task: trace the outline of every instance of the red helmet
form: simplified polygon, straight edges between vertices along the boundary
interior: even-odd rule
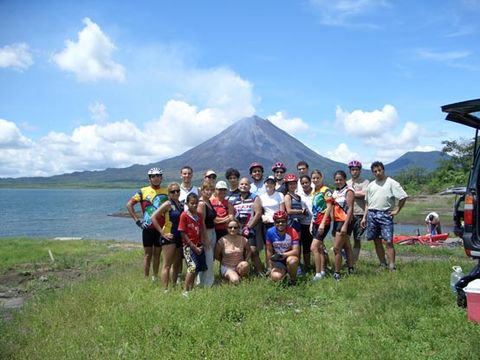
[[[252,173],[252,169],[257,167],[261,169],[263,173],[264,171],[263,165],[258,162],[254,162],[250,164],[249,169],[250,174]]]
[[[291,173],[287,174],[286,174],[284,178],[284,182],[286,183],[291,182],[297,182],[298,180],[297,176],[295,174]]]
[[[284,163],[280,162],[277,162],[272,165],[272,171],[275,171],[277,169],[283,169],[283,171],[286,171],[286,165],[285,167]]]
[[[360,161],[356,160],[353,160],[349,162],[348,165],[349,168],[356,167],[360,168],[361,170],[362,166],[362,163]]]
[[[274,213],[273,218],[274,221],[281,220],[285,220],[285,222],[288,218],[288,214],[284,211],[278,211]]]

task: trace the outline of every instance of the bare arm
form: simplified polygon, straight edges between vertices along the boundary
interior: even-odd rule
[[[354,191],[347,191],[346,196],[346,200],[348,209],[347,212],[345,221],[342,227],[340,232],[343,234],[347,234],[348,226],[352,218],[353,214],[354,196]]]
[[[271,258],[273,254],[273,248],[271,244],[269,243],[267,243],[266,246],[267,260],[269,269],[271,269],[273,268],[273,264],[272,263]]]
[[[251,249],[248,243],[248,240],[244,237],[243,236],[244,248],[244,260],[247,261],[250,259],[251,255]]]
[[[401,210],[403,207],[405,203],[407,198],[402,198],[404,199],[399,200],[397,207],[393,210],[390,213],[392,217],[398,215],[398,214]]]
[[[215,248],[214,257],[217,260],[221,263],[222,261],[222,253],[224,246],[224,241],[222,237],[217,243]]]
[[[254,215],[247,224],[248,229],[249,228],[252,228],[256,226],[261,219],[262,213],[262,207],[260,198],[257,196],[254,201],[253,208],[254,206]]]
[[[171,206],[171,205],[169,200],[164,202],[161,206],[154,211],[151,216],[152,223],[155,228],[160,234],[163,237],[167,237],[165,238],[169,239],[173,238],[173,234],[163,234],[162,229],[157,218],[164,215],[166,211],[170,210]]]
[[[291,250],[284,252],[284,258],[286,258],[290,256],[294,256],[299,257],[300,251],[300,246],[298,245],[293,245]]]
[[[132,200],[131,198],[127,203],[126,206],[128,212],[134,221],[136,222],[139,220],[136,214],[134,209],[134,205],[137,203]]]

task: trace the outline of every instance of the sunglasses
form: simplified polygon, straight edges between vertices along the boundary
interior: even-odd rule
[[[180,190],[178,189],[173,189],[175,190],[171,190],[168,192],[172,194],[176,193],[178,193],[176,194],[180,193]]]
[[[160,177],[163,175],[161,174],[156,174],[152,175],[149,175],[149,178]]]
[[[279,173],[283,174],[285,172],[282,170],[276,170],[275,173],[279,174]]]
[[[240,227],[236,226],[228,226],[228,229],[237,229]]]
[[[286,224],[286,221],[284,220],[279,220],[274,222],[276,223],[274,224]]]
[[[215,179],[218,177],[215,175],[210,175],[205,177],[207,177],[207,178],[211,179]]]

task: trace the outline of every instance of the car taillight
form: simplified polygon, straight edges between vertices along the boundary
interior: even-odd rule
[[[465,226],[472,225],[473,225],[473,204],[474,200],[472,195],[466,195],[465,197],[464,210],[464,222]]]

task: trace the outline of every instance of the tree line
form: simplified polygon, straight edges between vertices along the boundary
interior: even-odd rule
[[[473,157],[475,145],[475,138],[469,139],[460,138],[459,140],[448,140],[442,141],[443,147],[441,151],[449,157],[439,161],[439,166],[430,173],[422,167],[411,167],[402,171],[395,175],[395,179],[400,182],[408,194],[432,194],[437,193],[451,187],[466,186],[471,168],[473,163]]]

